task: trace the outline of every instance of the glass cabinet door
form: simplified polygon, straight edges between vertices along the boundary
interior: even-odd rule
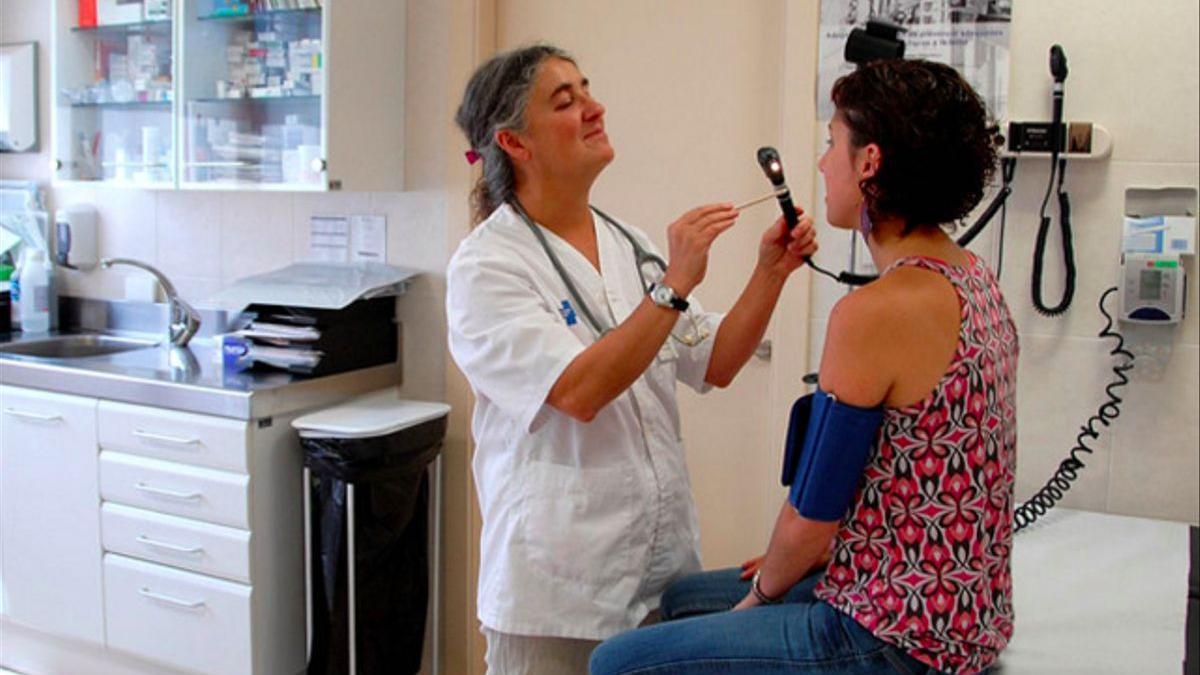
[[[86,3],[75,0],[58,0],[56,7],[54,65],[55,71],[55,113],[54,138],[56,175],[61,180],[98,181],[146,186],[169,186],[174,184],[173,43],[172,9],[170,0],[100,3],[102,11],[96,11],[97,3]]]
[[[255,186],[284,189],[322,189],[324,180],[322,138],[323,53],[322,10],[317,0],[186,0],[181,39],[187,54],[182,81],[182,112],[183,158],[181,183],[192,186]]]

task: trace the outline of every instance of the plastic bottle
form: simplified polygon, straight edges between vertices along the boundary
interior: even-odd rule
[[[17,331],[21,330],[20,314],[20,300],[21,296],[20,277],[20,260],[18,260],[15,268],[10,276],[10,331]]]
[[[45,252],[41,250],[32,250],[23,257],[19,278],[20,282],[19,299],[19,314],[22,332],[47,332],[50,328],[51,284],[51,270]]]

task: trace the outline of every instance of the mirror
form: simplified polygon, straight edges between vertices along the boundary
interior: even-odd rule
[[[0,152],[35,152],[38,144],[37,122],[37,44],[33,42],[0,45]]]

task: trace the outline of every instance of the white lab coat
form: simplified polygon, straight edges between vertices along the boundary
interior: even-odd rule
[[[569,363],[597,338],[577,307],[574,326],[560,308],[571,296],[534,235],[508,205],[499,208],[461,243],[447,270],[447,306],[450,352],[477,395],[472,426],[476,444],[473,466],[483,521],[477,615],[485,627],[505,633],[600,640],[635,627],[658,603],[665,586],[682,575],[699,570],[698,524],[683,452],[675,390],[677,379],[702,392],[709,387],[703,382],[721,315],[699,313],[711,336],[693,348],[669,338],[645,374],[585,424],[547,405],[545,397]],[[544,228],[547,239],[593,312],[614,326],[629,316],[644,297],[630,242],[597,215],[594,219],[602,275],[571,245]],[[648,250],[654,250],[645,234],[626,225]]]

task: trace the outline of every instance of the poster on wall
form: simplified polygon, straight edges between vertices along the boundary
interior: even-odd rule
[[[1009,64],[1009,43],[1012,0],[821,0],[820,19],[820,58],[817,100],[820,119],[826,120],[832,117],[833,107],[829,94],[837,78],[852,71],[855,65],[844,61],[843,50],[851,29],[865,26],[869,18],[882,19],[905,28],[899,37],[906,43],[905,58],[918,58],[942,62],[955,67],[983,98],[992,117],[998,120],[1006,117]]]

